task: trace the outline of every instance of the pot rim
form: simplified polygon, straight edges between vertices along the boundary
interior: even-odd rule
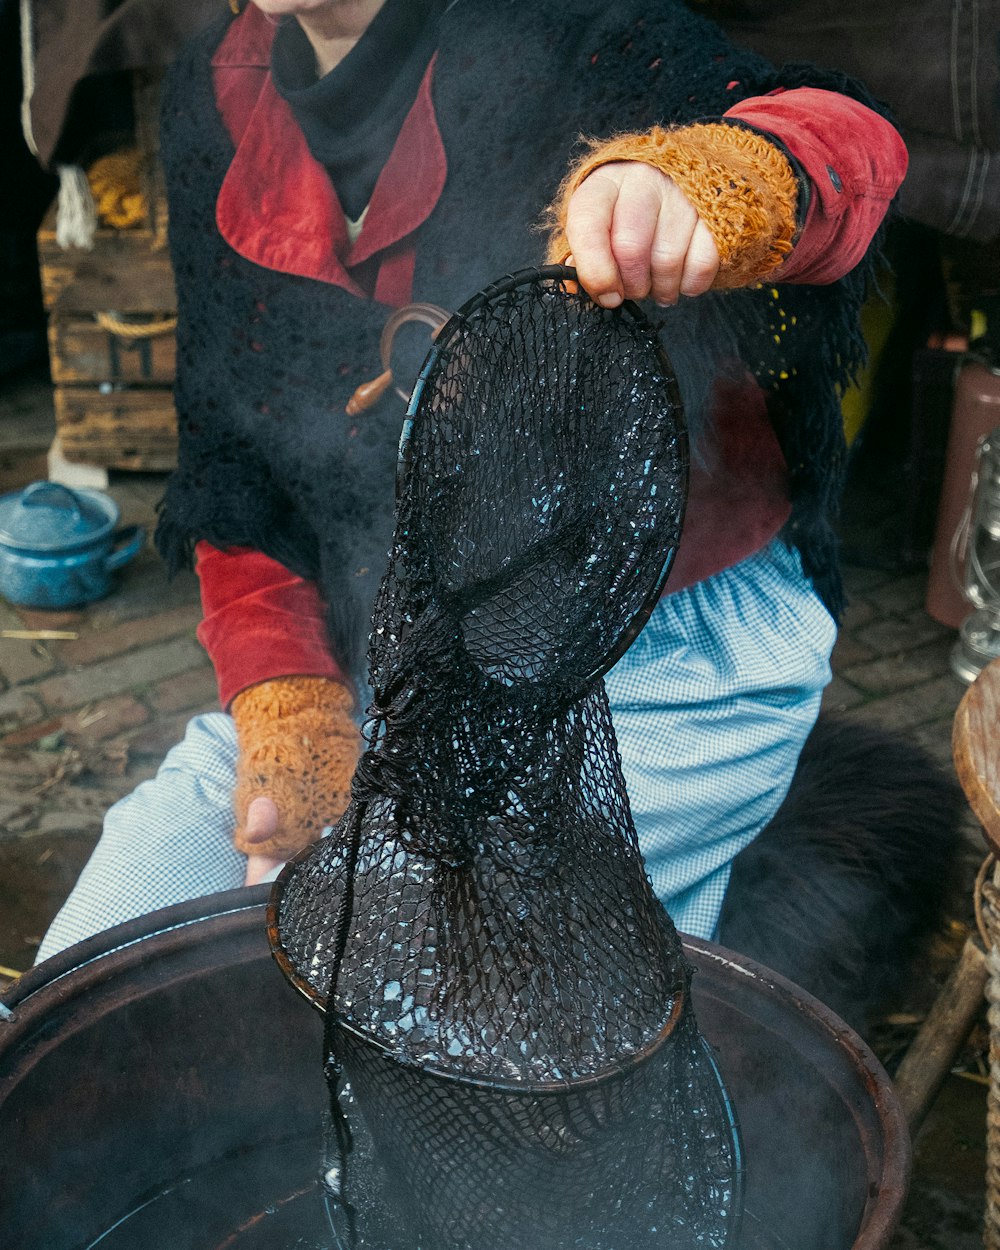
[[[272,885],[266,883],[205,896],[140,916],[76,944],[28,970],[0,996],[0,1055],[31,1029],[37,1014],[77,1001],[85,1012],[94,991],[134,966],[190,947],[195,926],[206,925],[206,936],[244,939],[259,935],[261,956],[266,952],[265,912]],[[681,934],[684,950],[697,968],[714,964],[738,974],[733,984],[744,987],[748,994],[760,991],[780,1004],[791,1027],[826,1041],[862,1083],[870,1101],[869,1117],[856,1107],[853,1112],[868,1161],[871,1183],[851,1250],[879,1250],[886,1247],[899,1221],[907,1191],[911,1160],[910,1135],[890,1077],[865,1042],[829,1008],[789,980],[750,959],[715,944]]]

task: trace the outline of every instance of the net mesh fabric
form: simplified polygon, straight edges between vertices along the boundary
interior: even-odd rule
[[[730,1246],[738,1214],[739,1150],[729,1105],[690,1008],[689,975],[675,930],[644,875],[601,675],[629,645],[656,602],[678,540],[686,490],[687,446],[673,375],[650,327],[632,305],[611,313],[578,294],[561,267],[507,278],[471,300],[443,328],[416,385],[401,449],[395,540],[372,620],[369,747],[358,766],[351,805],[334,833],[284,870],[271,905],[272,941],[289,977],[327,1010],[328,1075],[335,1084],[345,1068],[412,1238],[424,1250],[553,1250],[574,1245],[603,1250]],[[339,1191],[343,1160],[334,1148],[334,1189]]]

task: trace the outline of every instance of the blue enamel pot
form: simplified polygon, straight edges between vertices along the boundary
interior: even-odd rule
[[[103,597],[110,590],[113,573],[139,554],[145,542],[145,530],[137,524],[116,529],[120,516],[118,505],[108,496],[94,489],[71,489],[55,482],[37,482],[20,491],[0,497],[0,594],[13,604],[44,609],[60,609],[78,606]]]

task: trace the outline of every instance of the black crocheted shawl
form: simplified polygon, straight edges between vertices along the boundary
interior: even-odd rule
[[[356,386],[380,373],[378,340],[388,309],[319,281],[272,272],[240,258],[215,230],[215,202],[234,149],[213,102],[209,60],[225,31],[218,22],[189,45],[170,75],[164,103],[162,142],[170,196],[171,242],[179,296],[177,402],[180,430],[179,466],[168,485],[156,541],[172,568],[188,561],[195,541],[255,547],[321,585],[334,654],[354,672],[360,669],[375,590],[390,546],[395,464],[403,404],[391,393],[363,417],[348,418],[344,405]],[[442,21],[433,99],[448,159],[447,183],[437,207],[419,234],[413,298],[452,308],[496,276],[542,260],[545,242],[538,225],[582,134],[593,136],[719,116],[739,100],[782,86],[813,85],[864,94],[839,77],[802,67],[779,72],[754,54],[734,48],[718,28],[671,0],[457,0]],[[833,526],[845,454],[838,392],[865,357],[856,319],[867,281],[864,266],[831,287],[771,287],[706,295],[656,316],[690,410],[697,411],[717,372],[741,360],[762,382],[791,473],[793,513],[786,531],[833,614],[842,607]]]

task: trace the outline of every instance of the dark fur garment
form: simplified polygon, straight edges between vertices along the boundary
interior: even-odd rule
[[[863,1030],[874,1012],[883,1011],[903,989],[914,959],[942,919],[944,904],[955,879],[964,801],[958,783],[922,750],[899,735],[842,719],[822,717],[805,745],[789,793],[777,814],[756,840],[736,857],[720,919],[719,940],[725,946],[748,955],[802,986],[856,1027]]]

